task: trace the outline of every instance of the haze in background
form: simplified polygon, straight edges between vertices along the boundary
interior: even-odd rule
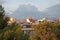
[[[59,16],[60,12],[60,9],[59,11],[60,7],[60,0],[4,0],[5,2],[3,5],[6,11],[9,16],[17,18],[26,17],[32,16],[36,18],[41,17],[48,17],[46,16],[53,17],[59,17],[60,15]],[[21,9],[21,7],[22,7],[22,8]],[[29,10],[29,8],[30,8],[30,9]],[[52,8],[53,8],[53,9],[52,10]]]

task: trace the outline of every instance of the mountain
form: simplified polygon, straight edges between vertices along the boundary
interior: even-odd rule
[[[27,18],[31,16],[32,16],[32,17],[37,19],[45,16],[46,15],[42,12],[38,11],[38,10],[35,6],[31,5],[20,5],[20,7],[16,10],[14,11],[12,15],[9,16],[17,18],[19,19],[22,18]]]
[[[60,4],[56,4],[58,5],[55,5],[46,9],[46,10],[43,12],[47,14],[47,16],[54,17],[54,18],[59,17],[60,17]]]

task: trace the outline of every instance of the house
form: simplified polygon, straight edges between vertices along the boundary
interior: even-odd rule
[[[31,17],[29,17],[29,18],[25,20],[29,23],[35,23],[37,21],[35,20]]]

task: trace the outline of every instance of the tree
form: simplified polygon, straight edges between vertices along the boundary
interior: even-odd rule
[[[28,33],[24,33],[24,31],[22,31],[20,36],[21,36],[20,40],[29,40],[30,36]]]
[[[57,40],[59,40],[60,38],[60,22],[54,23],[56,22],[50,24],[50,25],[52,29],[52,32],[56,32],[55,33],[57,37]]]
[[[35,39],[38,40],[56,40],[56,36],[54,32],[52,32],[52,30],[50,26],[49,22],[41,22],[37,25],[33,25],[32,27],[34,28],[35,34]]]
[[[3,7],[2,6],[1,4],[0,6],[0,29],[2,29],[7,26],[7,20],[5,18],[5,11]]]
[[[21,31],[21,26],[19,24],[13,23],[11,26],[7,27],[6,27],[2,30],[4,31],[0,33],[0,40],[21,40],[22,35],[21,37],[22,33],[21,35],[22,32]]]

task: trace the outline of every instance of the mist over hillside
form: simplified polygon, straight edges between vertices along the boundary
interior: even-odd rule
[[[56,17],[60,17],[60,4],[56,4],[58,5],[55,5],[46,9],[44,12],[45,13],[49,16]]]
[[[19,19],[22,18],[27,18],[31,16],[34,18],[39,19],[37,18],[49,17],[47,18],[52,17],[50,18],[54,17],[52,18],[60,17],[60,4],[56,4],[58,5],[55,5],[51,7],[48,8],[44,11],[43,12],[39,11],[38,10],[35,6],[29,5],[21,5],[18,9],[14,11],[12,15],[9,16],[17,18]]]
[[[19,19],[20,18],[27,18],[31,16],[31,17],[36,18],[44,17],[46,15],[42,12],[38,11],[38,10],[35,6],[29,5],[22,5],[16,10],[15,10],[11,16]]]

